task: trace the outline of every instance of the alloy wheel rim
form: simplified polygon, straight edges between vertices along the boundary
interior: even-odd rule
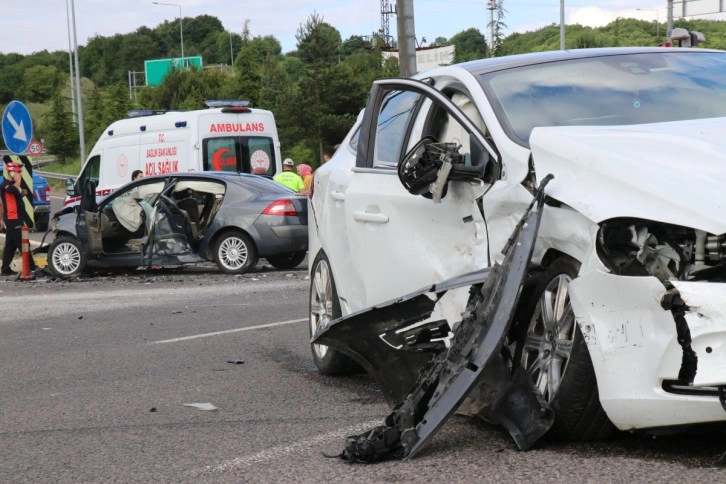
[[[570,303],[569,292],[569,285],[571,278],[565,274],[559,274],[550,281],[540,297],[534,313],[528,325],[523,346],[521,364],[544,397],[549,403],[554,399],[564,376],[571,355],[576,326],[574,314]]]
[[[313,275],[310,306],[310,321],[311,335],[315,335],[319,328],[328,326],[332,318],[333,306],[332,285],[329,267],[326,260],[320,260],[316,266]],[[328,351],[328,345],[313,344],[313,350],[319,359],[323,359],[326,355]]]
[[[81,260],[81,255],[79,249],[73,244],[65,241],[57,246],[52,255],[53,265],[56,271],[65,275],[71,274],[79,268]]]
[[[247,246],[241,238],[235,237],[228,237],[221,243],[219,250],[219,259],[224,267],[230,270],[238,270],[246,263],[248,256]]]

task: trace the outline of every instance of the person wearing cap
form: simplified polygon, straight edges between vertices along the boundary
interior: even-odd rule
[[[294,171],[294,163],[292,159],[286,158],[282,164],[283,171],[274,176],[273,180],[287,187],[296,192],[300,192],[304,187],[304,183],[301,177]]]
[[[5,243],[0,274],[6,276],[18,274],[10,268],[16,250],[22,251],[22,228],[25,217],[25,206],[22,198],[26,195],[26,190],[21,187],[22,175],[22,165],[10,161],[6,166],[7,176],[0,184],[0,200],[2,200],[3,221],[6,229]],[[32,256],[30,260],[30,269],[35,271],[35,266]]]

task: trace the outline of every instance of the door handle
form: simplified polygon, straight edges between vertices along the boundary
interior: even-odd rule
[[[359,222],[368,223],[374,223],[383,224],[389,222],[389,218],[387,215],[380,213],[361,211],[356,211],[353,215],[355,220]]]
[[[345,200],[345,195],[343,192],[335,191],[331,191],[330,194],[331,199],[341,202]]]

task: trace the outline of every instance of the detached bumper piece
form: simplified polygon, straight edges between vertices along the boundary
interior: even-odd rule
[[[377,379],[394,411],[386,417],[384,425],[348,439],[340,457],[346,461],[368,463],[391,458],[409,459],[418,453],[467,398],[469,407],[474,404],[478,414],[507,428],[520,449],[527,450],[546,433],[555,421],[553,412],[522,368],[513,361],[505,344],[535,243],[543,208],[545,186],[551,177],[547,177],[540,186],[532,203],[519,223],[504,250],[505,258],[502,264],[487,270],[449,280],[387,304],[359,312],[333,322],[314,335],[313,342],[328,345],[351,356]],[[470,285],[468,306],[452,337],[450,346],[433,344],[443,332],[446,320],[430,321],[437,303],[448,290]]]

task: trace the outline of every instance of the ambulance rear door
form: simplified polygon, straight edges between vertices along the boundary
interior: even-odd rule
[[[234,108],[225,108],[220,112],[199,115],[199,131],[202,171],[220,171],[242,173],[249,173],[272,176],[277,172],[279,144],[273,118],[267,115],[260,115],[249,109],[245,108],[233,111]]]

